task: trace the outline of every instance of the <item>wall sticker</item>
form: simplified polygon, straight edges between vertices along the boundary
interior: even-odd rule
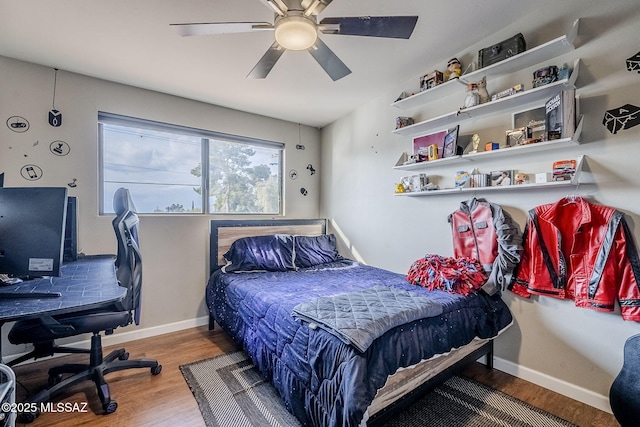
[[[51,152],[55,155],[58,156],[65,156],[69,154],[70,152],[70,146],[65,142],[60,140],[56,140],[51,143],[49,147]]]
[[[630,104],[626,104],[620,107],[606,111],[603,119],[603,123],[612,134],[615,134],[619,131],[629,129],[639,124],[640,124],[640,107]]]
[[[26,118],[19,116],[12,116],[7,119],[6,123],[8,128],[14,132],[23,133],[29,130],[30,125]]]
[[[29,164],[21,167],[21,176],[25,179],[29,181],[34,181],[38,180],[42,177],[43,173],[42,169],[38,165]]]
[[[631,72],[632,71],[636,71],[640,74],[640,52],[638,52],[638,53],[631,57],[626,60],[627,70]]]

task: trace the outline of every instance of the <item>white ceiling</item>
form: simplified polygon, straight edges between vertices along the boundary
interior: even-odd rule
[[[419,15],[418,23],[410,40],[402,40],[321,34],[322,39],[353,72],[334,83],[307,52],[285,52],[266,79],[254,80],[245,77],[273,42],[273,32],[181,37],[168,27],[172,23],[231,21],[273,21],[273,12],[258,0],[0,0],[0,55],[90,76],[321,128],[397,84],[431,71],[426,69],[488,36],[508,23],[527,15],[528,11],[557,4],[555,0],[455,0],[451,1],[413,0],[334,0],[319,17]]]

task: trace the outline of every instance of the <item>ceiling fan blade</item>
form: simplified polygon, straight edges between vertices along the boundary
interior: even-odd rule
[[[418,17],[416,16],[400,16],[372,17],[364,16],[362,17],[343,17],[325,18],[319,23],[319,28],[323,33],[332,34],[378,37],[409,39],[415,27]],[[339,29],[335,30],[335,25],[339,25]],[[321,27],[325,25],[328,27],[326,30]]]
[[[271,46],[250,72],[247,76],[247,78],[260,79],[265,78],[285,51],[276,41]]]
[[[316,16],[320,14],[333,0],[302,0],[301,5],[304,11],[305,16],[315,15]]]
[[[316,41],[315,45],[308,49],[309,52],[330,77],[335,81],[340,79],[351,73],[351,71],[334,53],[319,37]]]
[[[288,10],[288,6],[281,0],[259,0],[261,3],[265,5],[271,9],[280,16],[284,16]]]
[[[176,24],[170,24],[170,27],[182,36],[196,36],[216,34],[238,33],[249,32],[257,30],[272,30],[274,25],[264,22],[218,22],[216,23],[198,23]]]

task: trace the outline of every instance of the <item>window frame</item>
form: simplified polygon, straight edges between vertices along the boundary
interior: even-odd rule
[[[202,190],[202,207],[201,212],[177,212],[161,213],[141,212],[140,215],[211,215],[244,216],[251,215],[284,216],[284,210],[284,172],[285,147],[284,143],[202,129],[138,118],[111,113],[99,111],[97,120],[98,128],[98,187],[98,207],[100,216],[110,215],[113,213],[105,211],[104,190],[105,192],[104,153],[105,145],[103,128],[105,124],[130,127],[140,129],[172,133],[180,135],[200,138],[200,149],[201,172],[200,183]],[[272,149],[276,150],[278,154],[278,212],[263,213],[259,212],[210,212],[210,173],[209,169],[210,159],[210,144],[216,140],[224,142],[242,144],[257,147]]]

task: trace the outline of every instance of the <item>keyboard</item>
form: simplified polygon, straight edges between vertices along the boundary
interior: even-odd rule
[[[22,279],[15,277],[10,277],[9,275],[5,274],[0,274],[0,286],[5,286],[14,285],[22,282]]]

